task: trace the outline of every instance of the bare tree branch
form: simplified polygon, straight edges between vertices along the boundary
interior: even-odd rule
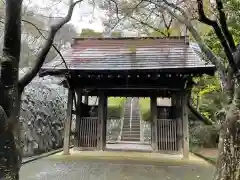
[[[119,23],[128,16],[131,17],[135,9],[136,9],[145,1],[143,0],[142,0],[135,5],[131,10],[131,12],[126,15],[124,15],[121,19],[119,16],[119,12],[118,3],[114,0],[109,0],[109,2],[113,2],[115,4],[115,8],[117,15],[117,22],[113,25],[111,29],[112,29],[112,30],[116,28]]]
[[[222,0],[216,0],[216,3],[220,18],[220,22],[222,30],[225,36],[225,37],[227,40],[232,51],[235,51],[236,47],[235,43],[234,42],[232,34],[230,33],[228,28],[226,16],[223,10],[223,4]]]
[[[22,21],[27,23],[33,26],[46,41],[47,39],[43,34],[41,31],[44,31],[42,29],[38,28],[35,24],[31,22],[26,20],[22,20]],[[55,44],[52,44],[52,46],[59,55],[63,61],[64,64],[66,69],[68,69],[67,63],[66,62],[62,54],[56,46]]]
[[[147,26],[155,31],[160,33],[164,36],[166,36],[166,34],[157,28],[152,26],[152,25],[149,24],[145,22],[139,20],[131,16],[130,18],[138,22],[143,25]]]
[[[32,79],[36,76],[42,66],[47,55],[49,51],[52,46],[54,39],[55,36],[58,30],[65,24],[70,21],[75,5],[83,1],[84,0],[79,0],[75,2],[73,2],[72,0],[69,2],[71,2],[69,7],[67,15],[56,24],[51,26],[50,29],[50,31],[46,41],[45,40],[44,46],[37,56],[36,63],[33,68],[22,77],[23,78],[19,80],[19,87],[22,89],[28,84],[30,83]]]
[[[234,62],[233,52],[229,45],[229,43],[225,37],[225,36],[222,31],[222,30],[218,24],[217,21],[211,20],[210,19],[206,17],[203,6],[203,0],[197,0],[198,6],[199,21],[208,25],[212,27],[214,30],[216,34],[219,39],[221,44],[224,49],[226,55],[228,59],[229,63],[231,67],[232,68],[233,68],[235,72],[237,71],[237,67],[235,61]],[[227,24],[226,27],[227,29]]]
[[[225,85],[226,85],[226,70],[224,66],[222,61],[218,58],[204,42],[199,34],[189,19],[187,14],[185,13],[183,9],[172,3],[170,3],[165,0],[162,1],[167,2],[165,5],[156,3],[150,1],[152,3],[157,7],[164,8],[170,15],[176,19],[181,23],[185,25],[191,33],[194,39],[195,39],[199,46],[202,51],[209,60],[218,68],[222,83]],[[177,10],[182,14],[180,15],[178,14],[172,10],[172,8]],[[149,0],[144,0],[148,2],[149,2]]]

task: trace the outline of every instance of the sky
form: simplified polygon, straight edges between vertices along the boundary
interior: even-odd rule
[[[89,5],[87,0],[85,0],[75,7],[70,23],[74,25],[78,32],[80,33],[83,28],[88,28],[93,29],[96,31],[103,31],[104,28],[101,22],[101,18],[104,17],[104,13],[99,10],[100,9],[95,8],[93,12],[93,8],[90,4]],[[35,5],[39,7],[46,10],[46,8],[53,8],[50,10],[54,11],[51,16],[64,16],[68,10],[68,6],[66,4],[62,3],[56,3],[60,0],[50,0],[54,2],[50,6],[49,4],[49,0],[24,0],[25,4],[32,4],[28,6],[33,6]],[[64,0],[67,2],[70,0]],[[42,10],[39,8],[38,11]],[[28,2],[31,1],[31,3]]]
[[[81,29],[86,28],[95,29],[93,30],[102,32],[104,28],[101,22],[101,17],[105,16],[103,15],[105,14],[98,9],[95,9],[93,14],[93,7],[90,6],[87,2],[88,1],[84,1],[81,5],[75,8],[72,18],[71,23],[75,26],[78,31],[81,31]]]

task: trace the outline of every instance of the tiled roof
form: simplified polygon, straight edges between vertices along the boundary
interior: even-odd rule
[[[111,70],[156,69],[165,69],[188,68],[196,68],[213,67],[213,65],[207,65],[189,44],[184,37],[173,37],[169,38],[123,38],[113,39],[109,38],[91,39],[74,39],[74,43],[70,49],[62,53],[67,65],[68,69],[77,70]],[[66,69],[65,65],[60,57],[58,56],[50,62],[43,65],[42,70],[62,70]]]

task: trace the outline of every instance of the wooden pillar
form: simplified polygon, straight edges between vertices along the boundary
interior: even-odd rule
[[[86,95],[84,97],[84,103],[88,105],[89,103],[89,97],[90,96]]]
[[[153,97],[151,97],[150,107],[151,109],[152,126],[152,147],[154,152],[158,151],[158,142],[157,137],[158,139],[157,134],[157,97],[155,96]]]
[[[108,99],[105,95],[104,97],[104,116],[103,120],[104,118],[103,123],[103,149],[107,148],[106,147],[106,138],[107,132],[106,134],[107,128],[107,124],[108,116],[107,118],[108,108],[107,107],[108,103]]]
[[[81,139],[80,135],[81,121],[80,123],[81,117],[81,109],[82,95],[82,91],[81,89],[77,89],[76,92],[77,98],[76,113],[76,122],[75,133],[76,131],[75,140],[75,147],[80,147],[80,137]]]
[[[104,106],[106,105],[106,97],[104,93],[102,92],[101,91],[99,96],[98,111],[98,132],[97,130],[98,134],[97,145],[97,150],[103,150],[104,146],[104,123],[106,123],[105,118],[105,110]]]
[[[63,154],[65,155],[69,155],[70,141],[70,134],[71,130],[72,116],[73,100],[73,93],[74,93],[72,88],[69,88],[68,92],[68,96],[67,111],[67,118],[65,122],[64,133],[64,137]]]
[[[188,98],[187,96],[187,92],[184,92],[182,96],[182,119],[183,127],[182,125],[183,129],[183,158],[184,158],[188,159],[189,157],[189,130],[188,113],[187,102]]]
[[[182,118],[183,120],[182,115],[182,97],[180,92],[175,92],[172,97],[172,106],[176,106],[176,110],[175,114],[177,126],[176,138],[177,142],[177,151],[181,152],[182,154],[183,152],[183,137],[182,133],[183,123]]]

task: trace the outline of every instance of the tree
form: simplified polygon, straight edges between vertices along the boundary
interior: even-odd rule
[[[83,28],[80,34],[80,37],[86,38],[91,37],[102,37],[103,33],[102,35],[102,32],[97,32],[92,29],[86,28],[84,30]]]
[[[105,33],[101,32],[97,32],[92,29],[91,29],[85,28],[87,29],[82,29],[81,34],[80,32],[80,37],[85,38],[101,38],[105,35],[102,35]],[[117,37],[122,37],[122,33],[119,31],[113,31],[110,33],[110,37],[119,38]]]
[[[21,145],[19,133],[20,133],[19,126],[20,101],[22,92],[24,91],[24,87],[30,83],[37,74],[43,64],[46,57],[54,41],[54,38],[60,28],[70,20],[75,6],[83,0],[74,1],[70,0],[67,15],[54,24],[50,26],[47,37],[42,48],[39,52],[35,61],[35,63],[30,70],[19,80],[19,68],[21,48],[21,24],[22,16],[21,12],[23,4],[22,5],[22,0],[7,0],[5,3],[5,27],[4,32],[3,53],[0,62],[1,66],[0,87],[0,122],[1,126],[0,133],[0,166],[1,178],[15,180],[19,179],[19,172],[21,164]]]
[[[222,0],[209,1],[203,0],[190,1],[186,0],[183,1],[179,4],[166,0],[155,1],[151,0],[136,0],[131,2],[130,9],[127,10],[128,16],[138,12],[140,7],[145,8],[146,12],[151,13],[149,7],[156,12],[160,9],[162,9],[174,18],[180,23],[186,27],[191,34],[191,36],[198,44],[204,56],[216,66],[221,83],[223,92],[227,98],[227,104],[225,108],[225,117],[221,121],[221,126],[219,146],[219,157],[217,162],[216,171],[214,178],[216,180],[234,180],[240,179],[240,124],[239,120],[240,114],[240,78],[239,74],[240,66],[240,50],[239,37],[238,33],[234,32],[231,27],[235,26],[235,30],[239,33],[239,28],[236,22],[239,22],[239,11],[240,5],[239,1],[235,0],[226,1]],[[204,24],[204,26],[212,29],[212,32],[215,37],[214,41],[219,41],[220,49],[223,55],[219,56],[208,46],[197,26],[200,24]],[[119,0],[107,0],[108,4],[113,4],[116,8],[121,7],[123,1]],[[110,15],[116,19],[115,23],[118,23],[125,17],[116,15]]]

